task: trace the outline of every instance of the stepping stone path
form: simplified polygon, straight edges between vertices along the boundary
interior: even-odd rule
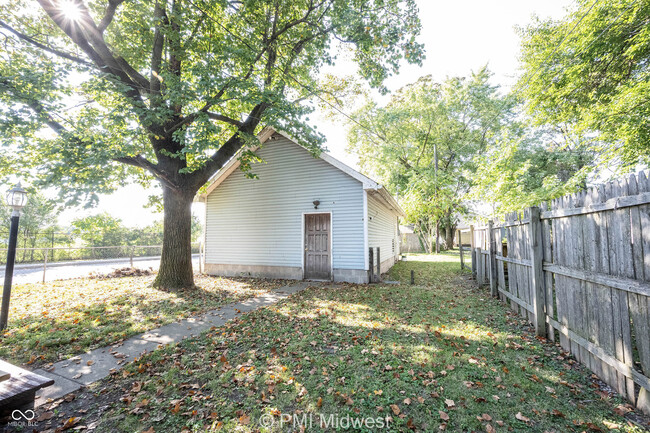
[[[209,311],[201,316],[193,317],[169,324],[132,337],[117,344],[97,349],[69,359],[57,362],[49,370],[37,369],[34,373],[50,378],[55,381],[54,385],[40,390],[35,402],[35,407],[45,404],[50,399],[58,399],[87,385],[107,377],[112,372],[120,369],[132,360],[156,349],[161,345],[176,343],[186,338],[196,336],[213,327],[218,327],[235,318],[238,314],[248,312],[271,305],[314,284],[307,282],[298,282],[241,302],[227,305],[218,309]]]

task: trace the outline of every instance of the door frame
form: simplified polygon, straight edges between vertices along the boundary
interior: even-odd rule
[[[301,256],[302,280],[306,279],[305,278],[305,219],[306,215],[323,214],[329,214],[330,216],[329,246],[330,256],[330,281],[334,279],[333,271],[333,211],[310,211],[308,212],[302,212],[301,217],[301,242],[300,246]]]

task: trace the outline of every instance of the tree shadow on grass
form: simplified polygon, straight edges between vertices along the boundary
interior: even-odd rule
[[[235,279],[224,279],[201,276],[198,281],[203,284],[192,289],[169,292],[159,289],[135,286],[126,293],[123,287],[116,291],[124,294],[110,297],[110,288],[104,288],[100,296],[93,298],[92,290],[87,295],[87,302],[78,298],[82,295],[74,291],[68,294],[76,305],[67,307],[63,299],[51,305],[52,312],[45,305],[17,318],[11,318],[8,331],[0,336],[0,358],[34,368],[94,349],[116,343],[126,338],[181,319],[255,296],[262,292],[286,285],[286,281],[243,278]],[[116,283],[125,284],[131,282],[122,276]],[[82,284],[83,280],[74,280],[65,284]],[[30,301],[17,296],[12,302]],[[51,296],[57,295],[55,289]]]
[[[334,414],[338,417],[371,418],[390,416],[393,431],[434,431],[442,422],[451,431],[485,430],[488,423],[495,427],[520,431],[575,431],[576,424],[591,422],[603,428],[604,421],[624,423],[612,410],[611,402],[600,400],[589,387],[586,372],[567,363],[553,346],[543,344],[511,325],[509,312],[495,301],[484,302],[468,299],[447,312],[437,299],[446,295],[418,288],[407,295],[395,289],[378,286],[359,286],[345,290],[311,288],[277,306],[257,311],[202,336],[147,355],[142,361],[151,366],[141,374],[131,367],[134,377],[112,383],[128,392],[134,381],[141,383],[144,391],[126,405],[118,402],[108,417],[121,413],[120,425],[105,425],[118,431],[148,427],[147,420],[131,412],[142,399],[157,394],[156,402],[147,401],[149,414],[160,414],[157,427],[163,430],[192,426],[205,429],[218,420],[227,431],[237,428],[245,432],[259,428],[259,416],[269,413],[278,422],[280,413]],[[464,308],[473,308],[475,317],[452,317]],[[445,412],[450,420],[442,419],[439,411]],[[307,431],[321,431],[317,424]],[[237,399],[230,398],[237,389]]]

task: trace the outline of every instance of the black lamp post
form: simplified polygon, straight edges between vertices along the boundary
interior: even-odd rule
[[[16,250],[20,211],[25,205],[27,201],[27,195],[25,190],[21,186],[19,182],[15,187],[8,191],[6,197],[6,202],[13,210],[11,216],[11,222],[9,240],[5,270],[5,275],[2,302],[0,312],[0,331],[7,327],[9,308],[9,302],[11,293],[12,281]]]

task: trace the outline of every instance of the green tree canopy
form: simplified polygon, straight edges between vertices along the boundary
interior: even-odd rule
[[[489,217],[501,217],[504,213],[523,209],[575,191],[584,187],[589,176],[593,171],[596,155],[589,142],[574,136],[560,136],[554,131],[545,131],[540,128],[527,125],[520,130],[509,131],[501,136],[482,154],[475,157],[476,169],[472,176],[472,188],[466,199],[480,201],[490,206]]]
[[[391,191],[399,191],[409,222],[415,223],[420,233],[425,234],[428,250],[433,249],[436,228],[445,229],[448,245],[452,242],[457,216],[464,211],[462,200],[472,184],[472,173],[476,170],[475,157],[485,152],[505,125],[512,125],[514,100],[499,93],[498,88],[489,83],[490,73],[486,67],[466,78],[449,78],[440,85],[427,76],[395,93],[388,104],[383,107],[371,102],[357,112],[355,116],[363,126],[353,124],[348,140],[350,150],[358,155],[362,171],[381,180]]]
[[[76,219],[71,222],[73,229],[72,234],[79,237],[90,247],[127,245],[128,241],[128,230],[123,224],[121,219],[116,218],[105,212],[99,214]]]
[[[574,129],[584,137],[601,140],[595,142],[598,150],[624,167],[641,162],[650,163],[650,1],[606,0],[595,2],[591,0],[578,0],[570,12],[561,20],[536,20],[521,30],[522,44],[521,59],[524,72],[519,85],[519,90],[526,100],[529,112],[538,123]]]
[[[43,245],[43,241],[47,231],[53,232],[57,227],[57,218],[61,210],[55,201],[47,198],[39,192],[29,188],[28,193],[28,200],[26,205],[21,211],[18,232],[18,247],[27,248],[35,248]],[[12,210],[6,204],[3,196],[0,202],[0,213],[3,223],[0,236],[3,238],[3,242],[8,242],[8,236],[10,228],[10,221]],[[34,250],[23,250],[18,257],[24,261],[29,258],[33,260],[35,254]],[[0,260],[4,261],[4,256]],[[40,237],[41,242],[38,242]]]
[[[91,202],[98,192],[110,192],[126,181],[155,179],[162,185],[165,213],[163,254],[156,284],[173,288],[193,285],[190,248],[191,228],[190,204],[195,194],[217,170],[245,146],[256,142],[255,134],[264,123],[288,131],[318,152],[322,137],[308,124],[309,105],[300,102],[322,92],[317,80],[322,66],[334,63],[338,53],[349,53],[358,66],[359,74],[373,86],[382,90],[384,78],[396,72],[402,59],[418,64],[423,56],[422,46],[414,40],[421,29],[414,0],[299,0],[288,2],[276,0],[211,1],[201,0],[39,0],[33,3],[25,0],[7,0],[0,14],[0,30],[4,37],[0,60],[0,144],[5,149],[0,160],[0,173],[18,169],[34,175],[33,181],[60,186],[63,195],[74,200],[83,192]],[[253,156],[245,151],[244,162]]]

